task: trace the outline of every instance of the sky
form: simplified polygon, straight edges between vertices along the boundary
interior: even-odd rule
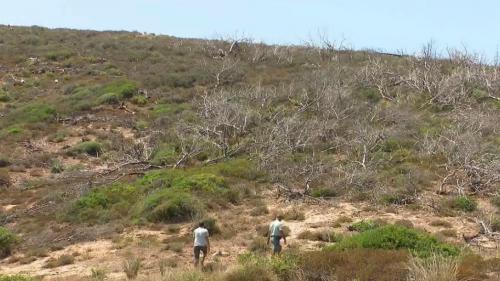
[[[403,51],[410,54],[417,52],[427,42],[432,41],[441,51],[442,55],[446,55],[446,48],[465,49],[491,59],[495,57],[500,46],[500,0],[315,0],[123,0],[0,0],[0,24],[21,25],[25,26],[36,25],[54,28],[58,27],[100,30],[127,30],[194,38],[244,37],[271,44],[302,44],[313,41],[317,43],[321,36],[355,49],[372,49],[389,52]]]

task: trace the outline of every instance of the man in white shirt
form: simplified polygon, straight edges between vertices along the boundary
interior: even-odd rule
[[[280,215],[279,214],[276,218],[270,225],[268,233],[268,239],[267,243],[272,243],[273,251],[273,256],[277,254],[279,255],[281,252],[282,248],[280,242],[283,237],[284,243],[286,246],[286,236],[284,235],[283,228],[283,224],[282,219],[284,218]]]
[[[194,235],[194,264],[196,268],[199,264],[201,251],[202,253],[203,251],[203,256],[201,261],[201,265],[203,268],[205,258],[208,254],[210,250],[209,233],[207,229],[205,227],[204,222],[200,222],[199,227],[195,229],[193,233]]]

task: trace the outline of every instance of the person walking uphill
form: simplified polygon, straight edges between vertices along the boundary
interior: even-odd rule
[[[209,233],[207,229],[206,230],[205,225],[203,222],[199,222],[199,227],[195,229],[193,233],[194,235],[194,264],[197,268],[200,262],[200,256],[201,252],[203,252],[203,256],[201,260],[201,265],[203,268],[205,258],[208,254],[210,251]]]
[[[284,243],[286,246],[286,236],[284,235],[283,228],[283,224],[282,219],[284,218],[280,215],[278,215],[275,220],[271,222],[268,233],[269,233],[267,243],[269,244],[271,241],[273,251],[272,255],[280,254],[282,249],[281,244],[281,239],[283,238]]]

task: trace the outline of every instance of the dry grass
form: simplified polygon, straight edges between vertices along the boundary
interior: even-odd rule
[[[286,211],[282,214],[285,221],[287,220],[290,221],[301,221],[305,220],[305,215],[303,211],[299,210],[294,208]]]
[[[444,220],[437,219],[432,221],[431,221],[430,225],[435,227],[439,227],[450,228],[452,227],[452,224]]]
[[[267,238],[258,236],[252,239],[248,247],[248,250],[252,252],[263,253],[269,250],[270,249],[268,243]]]
[[[330,243],[338,241],[340,237],[339,235],[331,231],[327,230],[313,231],[306,230],[298,234],[297,238],[299,239],[303,239],[313,241],[315,241],[330,242]]]
[[[426,259],[422,259],[414,258],[410,260],[409,265],[408,281],[457,281],[458,267],[458,261],[454,258],[448,258],[437,256],[433,256]]]
[[[64,254],[60,256],[57,259],[53,258],[48,259],[44,266],[46,268],[54,268],[71,264],[75,263],[73,262],[75,261],[73,256],[71,255]]]
[[[394,281],[406,281],[406,271],[405,266],[409,255],[404,251],[382,250],[358,249],[340,252],[334,251],[323,251],[304,253],[301,258],[299,266],[303,280],[340,280],[344,281],[361,280]]]
[[[457,237],[457,233],[456,230],[452,229],[444,229],[446,230],[442,230],[438,233],[441,235],[445,237],[454,238],[452,237]]]
[[[140,269],[142,264],[140,259],[138,258],[130,257],[123,262],[122,268],[127,277],[127,279],[132,280],[137,278]]]

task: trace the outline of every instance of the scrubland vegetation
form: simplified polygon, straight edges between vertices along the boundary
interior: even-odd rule
[[[468,244],[497,243],[500,226],[500,66],[463,51],[449,50],[446,57],[439,57],[430,43],[417,56],[381,54],[373,51],[352,51],[328,41],[300,46],[270,46],[243,39],[209,40],[184,39],[133,32],[101,32],[0,26],[0,204],[0,266],[44,259],[44,269],[70,266],[86,260],[86,253],[47,255],[74,244],[102,239],[114,241],[118,250],[132,244],[125,235],[132,229],[166,229],[166,240],[142,239],[140,248],[157,247],[180,255],[188,243],[192,224],[204,219],[218,242],[244,241],[244,253],[232,253],[233,264],[214,259],[203,272],[178,266],[179,260],[161,260],[157,271],[152,276],[150,262],[138,256],[127,257],[119,266],[124,278],[143,280],[211,280],[215,281],[274,280],[378,280],[497,280],[500,265],[497,252],[479,253]],[[424,230],[409,220],[388,221],[339,215],[330,224],[314,229],[304,210],[325,210],[341,202],[363,205],[364,210],[426,214],[440,219],[429,219]],[[311,226],[297,234],[288,232],[295,240],[281,257],[269,258],[266,238],[266,222],[278,207],[292,206],[282,213],[289,224]],[[106,268],[88,268],[85,279],[107,280]],[[458,218],[476,226],[472,234],[449,222]],[[23,275],[0,275],[0,281],[35,280]],[[233,209],[236,219],[220,215]]]

